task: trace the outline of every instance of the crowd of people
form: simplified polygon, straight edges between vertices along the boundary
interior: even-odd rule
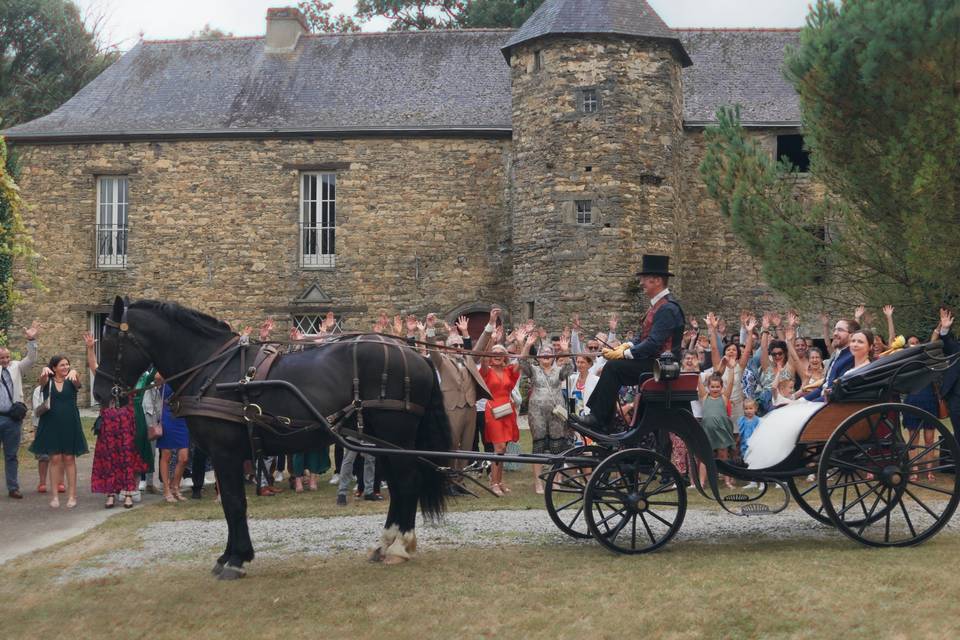
[[[530,320],[506,329],[501,310],[493,307],[487,324],[474,345],[465,316],[450,324],[431,314],[422,319],[380,314],[372,330],[403,338],[435,363],[450,423],[453,448],[503,453],[520,440],[520,413],[525,408],[532,453],[560,453],[586,440],[569,425],[568,416],[590,416],[591,401],[609,357],[621,358],[634,333],[618,334],[619,316],[612,314],[602,331],[586,331],[575,314],[567,325],[552,332]],[[821,314],[813,328],[804,327],[797,312],[754,314],[742,311],[735,327],[714,313],[687,320],[680,345],[682,371],[699,373],[699,402],[692,403],[692,413],[699,419],[717,457],[760,468],[772,465],[795,441],[797,425],[814,410],[815,401],[828,399],[837,376],[858,369],[898,345],[892,305],[883,308],[885,334],[866,327],[870,319],[862,305],[849,317],[831,323]],[[119,407],[103,407],[97,421],[91,489],[105,496],[105,508],[134,506],[142,491],[161,492],[168,504],[188,500],[179,490],[189,466],[194,498],[202,497],[208,456],[192,445],[185,421],[173,415],[167,401],[172,392],[156,371],[143,372],[134,401]],[[50,507],[60,507],[59,493],[66,493],[66,508],[77,505],[77,457],[88,452],[77,407],[80,375],[65,356],[55,355],[42,367],[32,399],[36,435],[29,449],[38,458],[38,493],[51,492]],[[375,457],[335,448],[332,461],[329,448],[248,462],[247,472],[261,497],[281,493],[284,476],[293,492],[318,490],[319,476],[331,470],[337,505],[347,505],[351,488],[358,499],[381,501],[383,484]],[[16,459],[25,409],[22,385],[36,359],[39,323],[25,330],[26,357],[13,361],[7,349],[0,349],[0,439],[3,448],[8,496],[22,499]],[[904,397],[904,401],[932,412],[960,417],[960,385],[954,366],[941,383]],[[906,346],[943,339],[947,353],[959,350],[951,332],[954,316],[944,308],[931,335],[908,335]],[[626,429],[633,420],[635,385],[619,383],[613,408],[613,428]],[[672,461],[682,474],[705,481],[705,468],[688,455],[682,441],[673,436]],[[304,336],[294,329],[289,333],[293,343],[323,341],[338,330],[334,314],[327,314],[316,335]],[[500,463],[488,467],[490,492],[501,497],[511,493]],[[89,370],[97,370],[94,336],[84,334]],[[270,318],[259,328],[258,339],[268,343],[275,325]],[[532,465],[534,491],[544,493],[540,465]],[[935,438],[930,425],[907,423],[907,429],[923,429],[927,443]],[[913,472],[920,474],[933,462],[921,461]],[[244,327],[240,334],[246,342],[253,331]],[[455,484],[450,493],[459,494],[464,491]]]

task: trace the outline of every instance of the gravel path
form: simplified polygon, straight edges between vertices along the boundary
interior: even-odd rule
[[[153,524],[139,530],[140,548],[121,550],[102,555],[69,570],[61,576],[61,581],[88,580],[157,562],[211,563],[222,550],[226,537],[226,524],[219,520],[188,520]],[[505,544],[518,545],[596,545],[593,540],[577,541],[561,533],[543,510],[486,511],[449,512],[440,525],[418,521],[417,534],[421,549],[451,548],[464,546],[489,547]],[[258,558],[281,558],[296,554],[322,556],[345,553],[358,554],[369,549],[379,537],[383,523],[383,514],[374,515],[319,518],[296,518],[272,520],[250,520],[251,535]],[[818,523],[796,509],[768,517],[737,517],[713,510],[692,509],[687,512],[682,528],[671,545],[685,540],[723,544],[745,535],[761,539],[824,539],[842,536],[831,528]],[[955,533],[960,526],[955,520],[940,535]]]

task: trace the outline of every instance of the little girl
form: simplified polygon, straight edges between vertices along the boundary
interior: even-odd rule
[[[710,376],[706,389],[701,379],[699,383],[699,393],[703,409],[702,426],[718,459],[727,461],[729,447],[734,446],[733,427],[728,410],[730,396],[732,389],[732,381],[725,385],[722,376],[722,371]],[[705,466],[701,464],[700,473],[701,483],[706,483],[706,471]],[[733,488],[734,484],[731,478],[724,475],[723,479],[727,488]]]
[[[743,405],[743,409],[744,415],[738,419],[739,435],[740,439],[739,444],[739,448],[742,458],[746,456],[749,440],[754,431],[760,423],[760,418],[756,415],[757,411],[757,404],[755,400],[751,399],[745,399]],[[751,481],[744,489],[756,488],[758,485]]]

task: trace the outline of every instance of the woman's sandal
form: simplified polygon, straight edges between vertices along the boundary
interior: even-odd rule
[[[59,508],[60,504],[58,496],[55,495],[53,499],[49,503],[51,508]]]
[[[37,492],[42,494],[47,492],[47,488],[45,483],[40,483],[37,488]]]
[[[107,496],[104,507],[107,509],[111,509],[114,508],[116,500],[116,496],[113,494]]]
[[[75,498],[69,498],[66,503],[66,508],[71,509],[75,508],[77,505],[77,499]]]
[[[189,501],[187,500],[189,499],[184,496],[178,491],[173,493],[174,498],[178,501],[182,502]]]
[[[927,481],[930,482],[934,482],[936,481],[936,477],[934,473],[932,472],[927,472],[926,477]]]
[[[498,484],[500,488],[504,494],[510,493],[512,492],[510,488],[502,482]]]
[[[176,503],[177,499],[171,494],[168,493],[163,495],[163,500],[168,503]]]
[[[304,489],[302,478],[296,477],[294,485],[294,491],[297,493],[303,493]]]
[[[133,507],[134,505],[133,497],[130,495],[126,495],[124,498],[123,502],[123,506],[125,509],[129,509]]]
[[[501,488],[501,485],[494,483],[490,485],[491,492],[498,497],[503,497],[504,493]]]

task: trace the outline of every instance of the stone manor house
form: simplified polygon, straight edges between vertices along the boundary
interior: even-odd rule
[[[696,169],[703,155],[703,133],[720,105],[741,104],[744,122],[772,153],[803,161],[798,97],[780,73],[786,48],[799,40],[797,30],[671,30],[644,0],[548,0],[520,29],[310,35],[296,9],[269,9],[265,37],[141,42],[64,105],[49,115],[4,131],[20,159],[25,218],[43,260],[36,267],[48,291],[34,290],[22,264],[16,279],[23,296],[14,327],[38,316],[45,324],[44,351],[61,350],[80,361],[82,329],[97,329],[115,294],[175,300],[238,324],[257,324],[267,315],[311,333],[321,315],[332,309],[347,329],[368,329],[378,312],[472,316],[477,329],[491,303],[500,304],[513,320],[531,316],[555,330],[580,311],[586,326],[599,328],[610,311],[619,311],[631,327],[639,309],[635,274],[642,253],[667,253],[677,276],[672,284],[690,312],[760,303],[771,295],[706,193]]]

